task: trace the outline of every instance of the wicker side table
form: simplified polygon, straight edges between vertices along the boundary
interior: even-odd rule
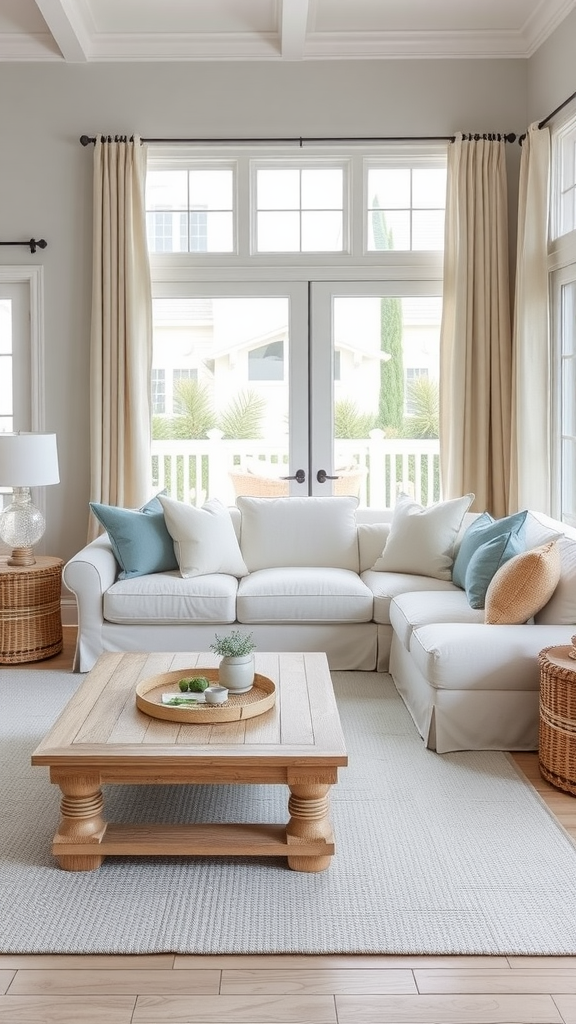
[[[570,645],[545,648],[539,653],[540,675],[539,765],[541,776],[556,787],[576,796],[576,661],[568,654],[575,649]]]
[[[38,556],[33,566],[8,566],[6,557],[0,559],[0,663],[9,664],[42,660],[61,652],[63,645],[63,639],[61,615],[61,585],[63,561],[55,557]]]

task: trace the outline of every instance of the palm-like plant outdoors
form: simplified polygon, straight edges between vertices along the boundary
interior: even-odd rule
[[[207,387],[192,379],[182,379],[175,384],[174,389],[175,405],[179,413],[171,420],[171,436],[178,439],[205,438],[208,430],[216,426],[216,416],[213,409],[210,391]]]
[[[245,390],[240,392],[219,417],[219,426],[223,433],[225,438],[244,439],[260,438],[262,434],[261,423],[265,410],[266,404],[265,399],[252,390]]]
[[[414,411],[413,415],[405,418],[405,436],[415,438],[439,438],[439,389],[437,381],[425,377],[421,377],[410,382],[407,388],[407,396]]]
[[[349,399],[342,399],[335,403],[334,412],[334,438],[351,439],[365,438],[369,436],[369,432],[375,425],[375,416],[360,411],[356,403]]]

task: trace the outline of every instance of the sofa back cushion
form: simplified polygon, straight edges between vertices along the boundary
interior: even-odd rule
[[[464,516],[475,498],[472,492],[461,497],[423,507],[407,495],[400,495],[395,506],[390,532],[383,551],[372,567],[376,571],[424,575],[443,580],[451,580],[455,547]]]
[[[359,571],[358,540],[355,513],[359,500],[354,496],[260,498],[241,496],[236,500],[242,519],[241,523],[240,542],[243,559],[251,572],[260,569],[285,566],[298,567],[332,567]]]

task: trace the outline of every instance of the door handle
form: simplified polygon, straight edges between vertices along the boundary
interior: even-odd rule
[[[300,484],[305,482],[306,475],[304,469],[298,469],[293,476],[283,476],[279,479],[286,480],[296,480]]]
[[[334,476],[328,475],[324,469],[320,469],[317,473],[316,478],[319,483],[324,483],[328,480],[336,480],[340,478],[338,476]]]

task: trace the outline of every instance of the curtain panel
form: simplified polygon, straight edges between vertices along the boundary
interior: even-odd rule
[[[92,501],[135,508],[149,500],[151,488],[150,438],[151,428],[152,300],[145,217],[146,148],[138,137],[128,141],[111,141],[98,137],[95,144],[93,183],[93,264],[90,381],[90,493]],[[98,523],[91,517],[88,534],[91,540],[101,531]]]
[[[513,372],[511,466],[509,511],[528,507],[551,515],[550,442],[550,402],[551,382],[548,273],[547,254],[549,226],[550,134],[549,128],[539,129],[536,123],[529,128],[523,143],[520,168],[517,249],[513,342]]]
[[[448,499],[470,492],[475,493],[474,510],[487,510],[495,517],[506,515],[510,465],[511,336],[509,281],[507,182],[504,141],[487,139],[465,140],[460,134],[448,149],[443,311],[440,336],[440,461],[443,497]]]

